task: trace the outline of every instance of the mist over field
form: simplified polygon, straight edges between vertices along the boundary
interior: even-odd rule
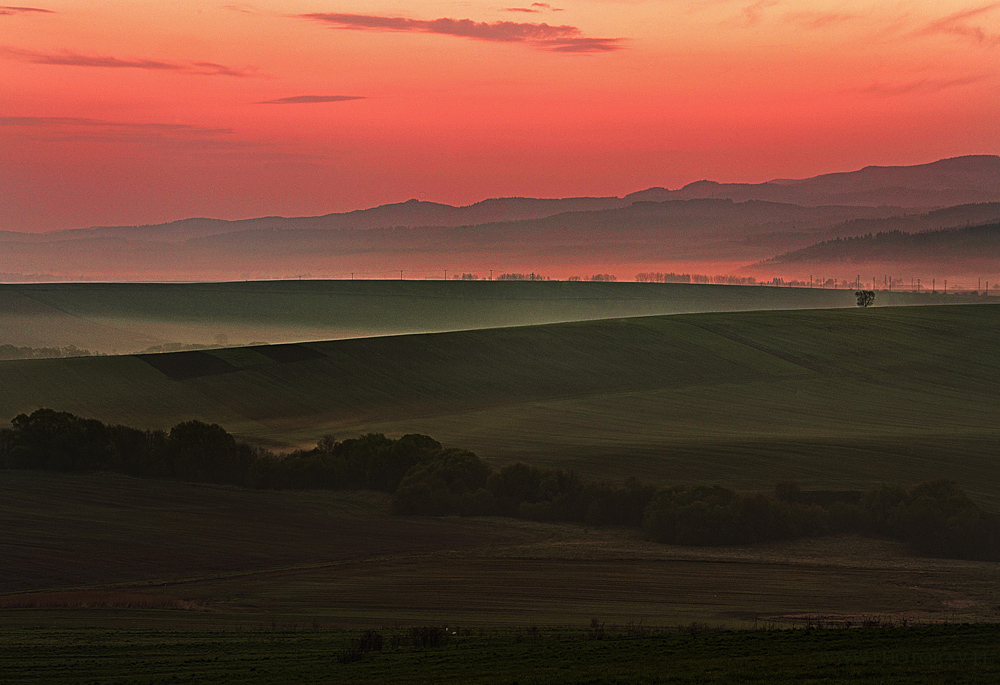
[[[216,347],[491,328],[572,321],[697,312],[844,307],[856,306],[853,291],[841,289],[753,288],[709,284],[524,281],[293,281],[206,283],[65,283],[0,285],[0,308],[4,322],[2,345],[38,350],[37,356],[71,356],[85,352],[101,354],[175,351],[193,346]],[[882,303],[921,304],[927,301],[903,292],[883,295]],[[45,354],[44,349],[63,350],[58,354]]]

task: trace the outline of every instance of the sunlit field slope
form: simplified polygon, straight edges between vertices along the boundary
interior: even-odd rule
[[[938,477],[955,478],[986,508],[1000,509],[995,388],[1000,384],[998,305],[948,306],[729,313],[651,317],[192,352],[163,355],[0,362],[0,414],[10,416],[42,406],[141,427],[164,428],[191,417],[216,422],[243,437],[274,446],[306,445],[328,432],[343,437],[366,432],[424,432],[450,445],[472,448],[495,464],[520,459],[541,465],[569,467],[591,477],[625,478],[632,475],[658,482],[706,481],[744,488],[770,489],[776,481],[790,479],[821,487],[857,487],[880,481],[912,483]]]
[[[854,306],[853,292],[839,290],[649,283],[460,281],[280,281],[208,283],[73,283],[0,285],[0,344],[35,347],[74,346],[102,353],[131,353],[166,343],[215,344],[277,343],[418,332],[430,332],[672,313]],[[927,300],[905,293],[880,293],[879,302],[905,304]]]

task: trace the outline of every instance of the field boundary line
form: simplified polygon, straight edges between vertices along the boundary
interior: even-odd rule
[[[698,323],[691,321],[679,319],[683,323],[698,328],[760,351],[818,374],[825,374],[824,370],[812,365],[801,358],[783,351],[773,349],[732,332],[724,330],[711,324]]]

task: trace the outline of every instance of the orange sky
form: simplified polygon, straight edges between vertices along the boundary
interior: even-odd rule
[[[858,168],[868,164],[914,164],[962,154],[1000,153],[1000,3],[797,0],[569,0],[551,3],[287,0],[228,5],[182,0],[23,0],[30,5],[0,6],[0,229],[33,231],[101,224],[151,223],[192,216],[238,218],[266,215],[306,215],[349,210],[415,197],[461,205],[494,196],[618,195],[655,185],[676,187],[701,178],[752,182]]]

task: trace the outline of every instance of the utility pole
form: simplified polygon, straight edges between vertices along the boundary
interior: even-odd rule
[[[490,276],[489,280],[492,281],[493,279],[493,269],[490,269]]]
[[[351,279],[353,282],[354,278],[354,272],[351,272]]]
[[[444,272],[444,280],[447,280],[447,269],[445,269]]]
[[[403,278],[403,270],[400,270],[400,279],[402,282]]]

